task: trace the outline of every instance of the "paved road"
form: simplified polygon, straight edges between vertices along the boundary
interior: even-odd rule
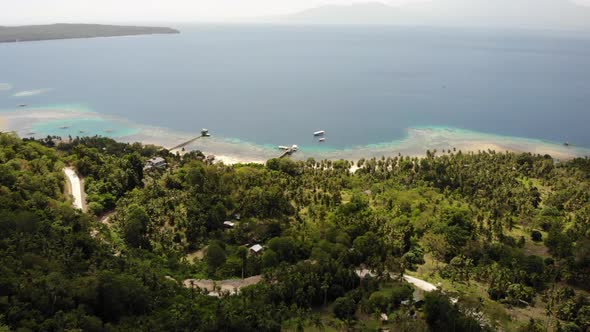
[[[70,187],[70,191],[74,199],[74,206],[81,210],[85,210],[85,203],[83,199],[84,195],[82,183],[80,179],[74,169],[70,167],[66,167],[63,171],[68,178]]]
[[[405,281],[424,291],[429,292],[437,290],[437,287],[431,283],[408,275],[404,275],[403,277]],[[364,278],[367,276],[374,276],[376,275],[367,269],[360,269],[355,271],[359,277]],[[398,277],[392,273],[390,274],[394,279]]]
[[[188,288],[193,287],[197,287],[208,290],[210,296],[219,296],[214,286],[218,287],[223,291],[227,291],[231,294],[235,294],[240,288],[256,284],[262,280],[261,274],[245,279],[235,279],[219,280],[215,281],[211,280],[187,279],[183,281],[183,285]],[[437,290],[436,286],[428,282],[405,274],[403,277],[407,282],[424,291],[429,292]],[[374,275],[369,269],[356,270],[357,275],[362,278]]]
[[[409,283],[424,291],[429,292],[437,290],[436,286],[430,283],[425,281],[408,275],[403,275],[404,279]]]

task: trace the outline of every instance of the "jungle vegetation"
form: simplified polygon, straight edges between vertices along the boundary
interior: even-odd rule
[[[208,161],[199,151],[181,156],[154,146],[119,143],[107,138],[93,137],[58,141],[50,137],[42,140],[22,139],[4,132],[0,136],[0,331],[261,331],[300,330],[480,331],[589,331],[590,325],[590,159],[557,162],[549,156],[494,152],[428,151],[423,158],[396,156],[357,161],[358,171],[350,172],[353,162],[277,159],[261,164],[225,165]],[[183,286],[183,279],[240,279],[262,274],[262,282],[242,289],[237,295],[209,296],[207,290]],[[89,212],[73,209],[62,170],[66,165],[73,166],[84,179]],[[438,284],[438,291],[422,294],[399,277],[409,274]],[[144,170],[145,161],[155,155],[167,159],[166,169]],[[264,249],[259,255],[248,251],[248,247],[259,243]],[[235,227],[224,226],[224,220],[235,222]],[[359,270],[372,271],[361,278]]]

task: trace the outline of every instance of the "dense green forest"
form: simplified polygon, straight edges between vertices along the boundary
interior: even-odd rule
[[[64,141],[23,139],[7,133],[0,134],[0,331],[276,331],[281,330],[498,331],[590,331],[590,159],[577,159],[558,163],[549,156],[494,152],[428,151],[423,158],[396,156],[357,161],[358,170],[351,172],[352,162],[276,159],[260,164],[225,165],[207,160],[199,151],[181,156],[153,146],[120,143],[104,138],[77,138]],[[214,297],[205,289],[186,287],[185,279],[241,279],[261,275],[261,281],[236,293],[216,290]],[[89,212],[74,209],[62,169],[72,165],[84,180]],[[424,293],[405,281],[404,274],[435,283],[438,290]],[[167,168],[144,170],[145,161],[158,155],[167,161]],[[264,249],[255,253],[248,248],[259,243]]]

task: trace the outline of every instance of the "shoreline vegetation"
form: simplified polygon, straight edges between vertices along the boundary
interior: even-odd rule
[[[41,25],[13,26],[9,27],[4,26],[0,26],[0,43],[5,43],[35,41],[52,40],[86,38],[127,36],[157,34],[177,34],[181,32],[172,28],[164,27],[123,26],[117,25],[81,24],[69,24],[59,23],[61,24]]]
[[[423,156],[428,151],[444,152],[459,151],[465,153],[483,151],[510,152],[528,152],[539,155],[549,155],[559,161],[590,156],[590,149],[533,139],[490,134],[455,128],[425,126],[421,127],[408,128],[406,137],[386,143],[335,149],[316,150],[303,146],[291,158],[295,160],[305,160],[312,158],[319,160],[357,160],[399,155],[418,157]],[[121,142],[130,143],[139,142],[164,147],[175,146],[194,137],[195,133],[184,133],[158,127],[142,126],[123,119],[107,117],[80,106],[48,106],[44,107],[4,111],[0,117],[0,128],[15,132],[21,137],[30,137],[43,138],[49,136],[57,136],[66,141],[70,137],[98,136],[109,137]],[[279,157],[281,153],[275,147],[214,136],[206,139],[197,140],[185,146],[184,149],[170,150],[174,153],[182,153],[194,150],[202,151],[206,155],[214,155],[216,160],[228,165],[239,163],[255,163],[264,164],[267,160]]]

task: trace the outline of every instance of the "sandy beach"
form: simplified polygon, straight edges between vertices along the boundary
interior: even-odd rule
[[[190,141],[185,147],[185,151],[198,150],[207,155],[214,155],[216,161],[229,165],[239,163],[264,163],[269,159],[279,157],[283,152],[271,145],[263,145],[241,141],[236,139],[212,136],[192,140],[199,133],[183,133],[164,128],[147,126],[131,123],[123,119],[107,117],[79,106],[53,106],[49,107],[20,109],[1,113],[0,120],[0,129],[15,131],[20,137],[44,137],[48,135],[65,137],[88,136],[100,135],[113,138],[121,142],[151,144],[169,148]],[[408,129],[405,137],[389,142],[338,149],[329,149],[318,150],[313,147],[300,146],[300,150],[289,157],[295,160],[306,160],[311,157],[317,160],[357,160],[399,155],[420,157],[425,155],[427,150],[440,152],[452,150],[465,152],[492,151],[530,152],[536,154],[547,154],[559,160],[565,160],[577,157],[590,156],[590,149],[548,142],[542,140],[489,134],[460,129],[443,127],[417,127]],[[181,149],[172,152],[184,153]]]

